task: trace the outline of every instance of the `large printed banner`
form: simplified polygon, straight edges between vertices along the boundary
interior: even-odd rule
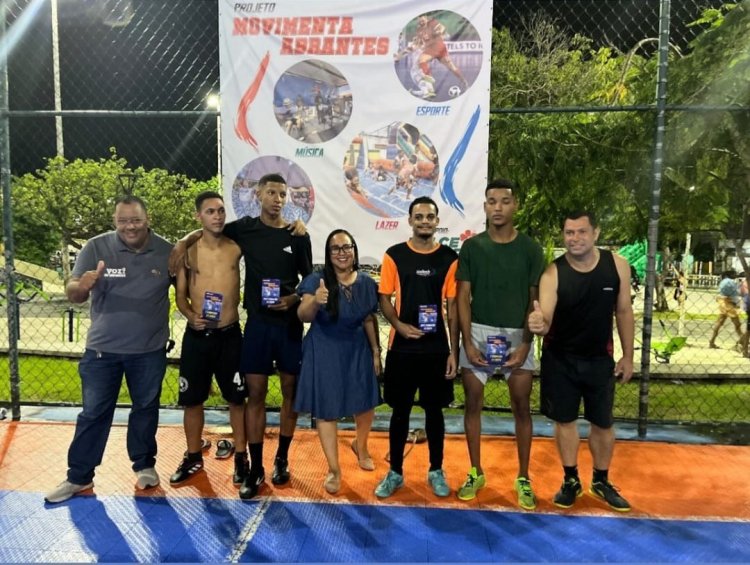
[[[282,212],[286,220],[303,219],[311,235],[315,263],[324,263],[324,240],[333,229],[346,228],[356,237],[362,264],[379,263],[386,248],[409,237],[408,206],[415,197],[430,196],[440,205],[439,240],[457,249],[463,240],[484,228],[483,194],[486,183],[488,140],[492,3],[485,0],[436,0],[429,3],[407,0],[370,2],[331,0],[282,0],[274,2],[232,2],[220,0],[220,39],[223,177],[226,200],[231,203],[230,217],[257,216],[261,210],[254,190],[263,174],[279,173],[287,180],[288,200]]]

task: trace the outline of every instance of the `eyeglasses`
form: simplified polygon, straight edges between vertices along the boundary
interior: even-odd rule
[[[126,226],[131,223],[134,227],[139,227],[145,223],[145,219],[141,218],[116,218],[115,223],[119,226]]]
[[[355,247],[353,244],[349,244],[341,246],[332,246],[328,249],[332,255],[338,255],[342,253],[347,254],[353,251]]]

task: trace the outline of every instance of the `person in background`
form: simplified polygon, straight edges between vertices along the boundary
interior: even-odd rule
[[[715,342],[719,332],[727,319],[730,319],[734,327],[738,337],[737,346],[741,346],[742,336],[742,332],[739,319],[741,298],[740,287],[736,279],[736,272],[731,269],[722,273],[718,288],[719,294],[717,298],[719,313],[717,320],[713,328],[712,336],[709,341],[709,347],[713,349],[719,349]]]

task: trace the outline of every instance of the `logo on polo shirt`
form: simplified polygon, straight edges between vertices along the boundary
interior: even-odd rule
[[[289,245],[285,247],[284,246],[283,251],[284,251],[290,254],[292,253],[292,249],[290,245]]]
[[[104,275],[105,278],[126,278],[126,266],[121,268],[106,268]]]
[[[417,276],[426,277],[434,276],[435,274],[435,269],[418,269],[417,268],[416,273]]]

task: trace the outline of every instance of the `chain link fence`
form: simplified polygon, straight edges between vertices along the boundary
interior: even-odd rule
[[[597,203],[603,223],[602,243],[620,250],[635,268],[632,289],[636,323],[636,379],[618,388],[616,415],[622,419],[644,419],[644,393],[647,399],[649,421],[732,423],[749,422],[750,382],[741,276],[749,186],[720,194],[721,184],[740,182],[737,170],[750,170],[747,147],[732,138],[733,127],[750,122],[748,57],[722,58],[732,47],[718,34],[709,33],[728,12],[719,1],[671,2],[669,24],[668,93],[665,110],[664,169],[656,186],[654,145],[660,25],[664,25],[663,0],[509,0],[495,3],[494,26],[490,175],[517,178],[524,194],[518,225],[546,244],[550,258],[556,254],[559,213],[569,203],[557,197],[558,188],[573,189],[581,204]],[[7,107],[0,112],[9,125],[8,143],[1,147],[11,174],[16,242],[14,282],[18,298],[20,401],[29,404],[80,404],[77,364],[89,325],[88,308],[66,302],[61,275],[74,257],[75,246],[35,255],[24,242],[49,237],[25,221],[38,210],[20,203],[24,175],[44,170],[53,156],[103,163],[119,157],[127,162],[113,173],[121,184],[102,185],[102,192],[124,190],[137,173],[136,190],[145,189],[154,170],[162,171],[154,186],[173,181],[188,215],[190,196],[217,179],[217,109],[208,106],[219,90],[218,9],[216,0],[143,0],[57,1],[8,0],[2,46],[7,60]],[[176,404],[179,345],[185,322],[175,311],[170,324],[178,346],[172,353],[162,400],[167,407]],[[487,409],[507,413],[510,405],[506,384],[495,379],[486,386]],[[16,360],[8,355],[9,332],[15,321],[5,319],[0,327],[0,374],[8,375]],[[738,271],[736,296],[719,294],[722,271]],[[732,9],[733,25],[748,30],[748,1]],[[648,244],[654,219],[660,228],[659,256],[650,256]],[[11,401],[10,378],[0,378],[0,404]],[[694,72],[700,56],[716,63],[703,74]],[[167,225],[172,216],[157,208],[154,225]],[[278,407],[281,392],[271,386],[268,404]],[[711,212],[719,202],[737,218]],[[388,325],[381,319],[381,343],[387,344]],[[532,410],[538,412],[538,383],[534,384]],[[457,382],[455,408],[460,411],[463,394]],[[49,198],[66,194],[72,187],[58,186]],[[0,298],[4,307],[9,294],[5,277]],[[179,221],[173,231],[160,229],[166,236],[179,236]],[[221,405],[221,398],[214,395],[208,404]],[[705,133],[722,130],[722,137]],[[129,403],[124,389],[120,401]]]

